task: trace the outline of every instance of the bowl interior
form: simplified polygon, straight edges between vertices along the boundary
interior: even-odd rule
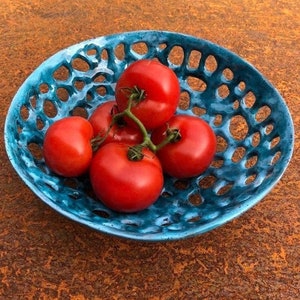
[[[5,139],[8,156],[17,172],[29,187],[46,203],[62,214],[76,221],[103,232],[133,239],[158,241],[182,238],[202,233],[214,228],[236,217],[254,205],[266,195],[281,177],[291,157],[293,148],[293,124],[288,110],[282,98],[274,88],[255,68],[233,53],[212,43],[189,36],[170,32],[142,31],[119,34],[98,38],[74,45],[55,54],[38,67],[22,85],[14,98],[8,113],[5,126]],[[134,61],[143,58],[157,59],[174,70],[178,77],[181,87],[181,98],[177,113],[196,115],[207,121],[213,128],[217,136],[218,147],[215,159],[208,170],[200,176],[186,180],[179,180],[166,176],[164,190],[156,203],[144,211],[134,214],[118,214],[105,207],[94,197],[87,177],[66,179],[55,175],[46,167],[42,154],[43,137],[50,124],[56,120],[69,115],[80,115],[88,117],[100,103],[114,98],[114,89],[116,81],[126,66]]]

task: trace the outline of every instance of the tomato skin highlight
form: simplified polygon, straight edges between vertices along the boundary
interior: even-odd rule
[[[110,100],[99,105],[91,115],[89,119],[94,131],[94,137],[98,136],[103,137],[106,133],[113,119],[113,115],[112,111],[116,106],[117,104],[115,100]],[[103,141],[101,144],[102,145],[112,142],[137,143],[136,144],[143,142],[143,136],[140,131],[136,128],[131,127],[124,124],[122,125],[114,124],[109,132],[108,136]]]
[[[147,130],[151,130],[162,125],[171,118],[175,112],[179,102],[180,94],[180,87],[178,79],[175,73],[171,69],[157,61],[143,59],[145,60],[139,60],[128,66],[121,75],[117,82],[116,87],[115,95],[118,106],[121,112],[128,107],[128,98],[129,96],[128,89],[132,89],[136,87],[144,91],[144,97],[143,99],[133,103],[131,110],[134,115],[143,123]]]
[[[167,128],[179,129],[180,135],[181,137],[179,141],[170,143],[158,150],[157,155],[161,162],[164,172],[176,178],[187,178],[199,175],[207,169],[212,161],[216,152],[217,141],[214,132],[208,123],[196,116],[184,115],[174,115],[165,125],[153,131],[151,137],[152,141],[156,144],[158,144],[165,138]]]
[[[142,149],[145,155],[143,159],[139,161],[130,161],[127,157],[128,145],[121,143],[109,143],[98,149],[92,161],[90,169],[90,178],[93,189],[98,199],[111,209],[120,212],[125,212],[130,213],[140,211],[146,208],[155,202],[159,197],[163,187],[164,181],[161,165],[154,153],[147,149]]]
[[[46,165],[54,172],[59,175],[66,177],[76,177],[82,175],[88,170],[93,154],[91,143],[91,139],[93,138],[93,129],[90,123],[84,118],[77,116],[71,116],[59,120],[50,125],[50,126],[46,132],[43,145],[43,153]]]

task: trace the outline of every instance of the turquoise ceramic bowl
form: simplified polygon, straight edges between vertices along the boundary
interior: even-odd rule
[[[62,50],[45,61],[30,75],[17,92],[8,111],[5,127],[5,140],[8,157],[16,171],[32,191],[43,201],[59,213],[77,222],[104,233],[131,239],[149,241],[163,241],[180,239],[201,234],[219,226],[238,216],[250,208],[266,196],[282,176],[292,156],[294,135],[292,120],[285,102],[276,90],[255,68],[235,54],[208,41],[182,34],[159,31],[138,31],[118,34],[91,39]],[[91,193],[88,177],[66,179],[53,174],[45,165],[41,152],[44,134],[51,123],[63,117],[76,114],[89,116],[99,104],[114,97],[114,89],[116,81],[126,66],[134,61],[142,58],[157,59],[174,70],[181,84],[181,103],[177,113],[196,115],[206,120],[213,128],[218,138],[218,151],[211,166],[203,175],[187,180],[178,180],[166,176],[164,190],[157,202],[146,210],[133,214],[119,214],[102,205]]]

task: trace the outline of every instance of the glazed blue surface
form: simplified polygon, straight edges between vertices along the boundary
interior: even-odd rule
[[[294,135],[292,120],[285,102],[273,86],[251,65],[233,53],[208,41],[177,33],[158,31],[140,31],[119,34],[97,38],[83,42],[62,50],[45,61],[31,74],[19,89],[12,102],[6,119],[4,135],[8,157],[16,171],[32,191],[42,200],[58,212],[67,217],[101,232],[127,238],[148,241],[163,241],[180,239],[201,234],[219,226],[240,215],[261,200],[274,186],[282,176],[292,156]],[[67,180],[54,174],[47,168],[41,155],[44,134],[51,123],[61,118],[82,110],[88,117],[100,103],[114,98],[115,83],[126,66],[132,62],[142,58],[156,58],[174,70],[181,84],[182,96],[188,98],[187,106],[178,108],[178,113],[195,114],[198,108],[205,112],[200,116],[212,126],[218,138],[219,145],[215,161],[207,171],[199,176],[182,182],[180,186],[175,178],[166,177],[164,191],[156,203],[144,211],[134,214],[120,214],[109,210],[90,194],[90,186],[87,178],[79,178]],[[198,63],[191,65],[192,57],[195,53],[201,58]],[[235,131],[244,126],[241,133]],[[200,79],[192,84],[191,79]],[[141,46],[143,50],[137,50],[136,46]]]

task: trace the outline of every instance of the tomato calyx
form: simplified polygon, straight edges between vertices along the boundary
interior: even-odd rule
[[[139,161],[143,159],[144,157],[144,155],[142,151],[144,147],[142,144],[138,144],[140,145],[129,146],[127,153],[127,156],[130,161]]]
[[[179,142],[181,139],[181,135],[180,130],[176,128],[177,129],[169,129],[169,131],[167,133],[168,136],[171,136],[171,138],[170,142],[172,143]]]
[[[166,137],[161,143],[156,146],[157,149],[155,150],[157,151],[163,147],[167,144],[170,143],[174,143],[179,142],[181,138],[181,134],[179,129],[177,128],[170,128],[168,122],[167,124],[167,128],[164,134]]]
[[[122,92],[126,93],[127,98],[129,99],[130,105],[133,105],[134,103],[138,103],[145,99],[146,95],[145,90],[142,89],[137,86],[135,86],[131,88],[130,87],[126,87],[122,88],[121,89]]]
[[[128,151],[127,156],[129,160],[134,161],[138,161],[143,159],[144,158],[144,154],[142,152],[143,148],[147,148],[151,150],[151,151],[155,153],[166,145],[170,143],[174,143],[178,142],[181,138],[181,135],[179,129],[173,129],[168,128],[165,133],[166,135],[165,139],[160,143],[156,145],[152,141],[148,134],[144,136],[144,140],[143,143],[128,147]]]

